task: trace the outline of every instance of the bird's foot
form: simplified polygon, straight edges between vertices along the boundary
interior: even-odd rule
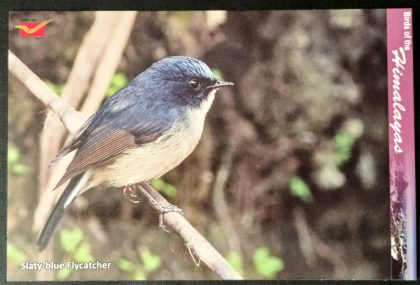
[[[125,187],[124,186],[123,192],[126,199],[131,202],[135,204],[137,204],[140,202],[140,198],[133,185],[129,185]]]
[[[167,228],[164,223],[164,218],[163,220],[164,215],[168,213],[173,212],[179,213],[183,215],[182,209],[175,205],[168,203],[164,205],[160,204],[153,195],[154,189],[150,185],[146,183],[145,184],[139,183],[141,184],[130,185],[126,186],[123,191],[126,198],[130,201],[136,204],[140,202],[139,191],[143,194],[143,196],[147,198],[147,201],[151,207],[159,213],[159,227],[166,232],[171,232]]]
[[[159,227],[166,232],[172,232],[165,226],[164,221],[164,215],[168,213],[173,212],[179,213],[183,215],[183,213],[182,209],[175,205],[169,203],[165,205],[160,204],[151,194],[146,188],[139,185],[138,188],[144,195],[148,199],[149,203],[159,214]]]
[[[177,206],[172,204],[164,205],[157,204],[156,207],[156,209],[159,213],[159,227],[166,232],[170,232],[172,231],[168,230],[164,223],[163,216],[167,213],[174,212],[179,213],[183,215],[183,213],[182,209]]]

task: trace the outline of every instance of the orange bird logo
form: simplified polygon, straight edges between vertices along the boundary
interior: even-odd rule
[[[20,29],[20,36],[25,37],[44,37],[45,35],[45,26],[49,23],[53,21],[53,19],[49,19],[51,20],[45,20],[41,22],[21,22],[20,25],[14,27]]]

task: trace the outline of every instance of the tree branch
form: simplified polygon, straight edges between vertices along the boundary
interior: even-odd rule
[[[82,115],[71,107],[49,89],[43,81],[37,76],[9,50],[9,71],[14,75],[44,104],[54,112],[56,113],[65,126],[68,131],[73,134],[80,128],[85,120]],[[229,264],[210,244],[180,213],[170,212],[163,216],[164,223],[168,226],[182,238],[187,246],[212,270],[223,279],[243,279]],[[147,183],[140,183],[141,186],[147,188],[148,192],[152,195],[154,199],[162,205],[169,205],[165,198]]]
[[[58,96],[36,75],[18,58],[9,50],[8,53],[9,71],[21,81],[40,101],[50,109],[54,111],[63,123],[68,131],[73,135],[78,130],[86,119]]]

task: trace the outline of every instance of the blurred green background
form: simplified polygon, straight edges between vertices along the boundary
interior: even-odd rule
[[[201,142],[191,156],[178,167],[153,183],[170,201],[183,209],[186,217],[246,279],[365,279],[388,278],[390,274],[389,200],[387,147],[386,24],[385,10],[353,10],[315,11],[186,12],[139,12],[118,68],[104,97],[111,95],[158,59],[171,55],[188,55],[202,59],[222,78],[235,83],[234,88],[221,90],[208,115]],[[8,221],[8,280],[56,279],[61,280],[106,279],[219,279],[203,264],[197,269],[180,237],[173,233],[166,233],[159,229],[157,215],[144,203],[134,205],[125,200],[119,190],[92,191],[80,197],[63,219],[50,246],[50,256],[56,262],[97,260],[112,263],[110,270],[49,272],[47,277],[36,272],[19,269],[19,261],[38,261],[36,242],[39,233],[32,230],[39,194],[39,141],[46,112],[44,106],[33,97],[23,85],[9,75]],[[57,93],[62,92],[83,39],[96,17],[93,12],[13,12],[10,16],[10,49]],[[55,19],[47,28],[47,36],[42,39],[22,39],[14,27],[22,19]]]

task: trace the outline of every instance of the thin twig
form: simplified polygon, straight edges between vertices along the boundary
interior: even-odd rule
[[[175,212],[165,213],[163,218],[165,225],[170,227],[190,246],[201,260],[212,270],[223,279],[243,279],[229,264],[210,244],[204,237],[200,235],[196,229],[180,214]],[[84,121],[80,113],[73,109],[47,87],[43,81],[32,72],[9,50],[9,71],[13,74],[27,86],[30,91],[48,107],[57,114],[71,133],[75,133],[82,125]],[[163,206],[170,205],[156,190],[147,183],[141,183],[141,186],[146,188],[156,201],[157,201]]]
[[[228,147],[227,151],[224,152],[222,160],[218,169],[216,173],[216,177],[212,191],[213,195],[213,206],[217,217],[222,229],[224,235],[227,241],[231,250],[241,253],[241,245],[240,240],[236,231],[235,227],[226,199],[225,192],[226,184],[228,181],[231,171],[232,165],[233,147]]]
[[[315,264],[316,260],[314,247],[313,245],[310,231],[309,226],[304,215],[303,209],[300,207],[293,209],[293,218],[298,238],[299,245],[302,253],[305,259],[306,264],[311,267]]]

